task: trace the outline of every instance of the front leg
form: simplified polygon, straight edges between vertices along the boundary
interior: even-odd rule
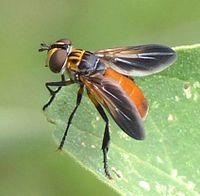
[[[48,102],[44,105],[42,109],[43,109],[43,111],[51,104],[54,99],[56,95],[61,89],[63,86],[67,86],[74,83],[74,81],[70,80],[65,80],[64,75],[61,75],[61,77],[62,81],[56,82],[47,82],[45,85],[48,90],[49,91],[51,96]],[[51,86],[58,87],[56,90],[53,90],[50,88]]]
[[[84,89],[84,85],[81,84],[78,92],[77,95],[76,105],[73,110],[69,117],[66,129],[63,136],[59,146],[58,149],[58,150],[62,150],[67,134],[73,118],[75,113],[76,113],[77,110],[81,102],[83,94]]]

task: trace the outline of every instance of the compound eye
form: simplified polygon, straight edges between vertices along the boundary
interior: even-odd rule
[[[49,54],[49,64],[48,62],[50,70],[55,73],[59,73],[64,65],[66,61],[67,57],[67,55],[66,50],[60,49],[56,49],[56,50],[52,52],[50,49]],[[54,50],[53,48],[52,50]]]

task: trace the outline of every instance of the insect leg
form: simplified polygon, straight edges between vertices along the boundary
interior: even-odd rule
[[[110,138],[109,127],[109,119],[108,119],[104,110],[101,105],[100,105],[92,94],[89,91],[87,92],[90,99],[93,103],[101,116],[105,122],[106,123],[105,128],[103,140],[102,145],[103,156],[104,170],[106,175],[109,179],[113,179],[112,178],[109,172],[108,167],[107,154],[108,154]]]
[[[48,90],[49,91],[51,96],[48,102],[44,105],[42,109],[43,109],[43,111],[51,104],[54,99],[56,95],[61,89],[63,86],[67,86],[73,83],[75,83],[71,80],[65,80],[65,79],[64,75],[61,75],[61,80],[63,81],[55,82],[47,82],[45,85]],[[52,90],[50,87],[50,86],[54,86],[59,87],[55,90]]]
[[[78,92],[77,95],[76,105],[71,114],[68,120],[67,126],[61,141],[59,146],[58,149],[61,150],[62,150],[62,148],[64,144],[67,134],[69,128],[71,124],[71,122],[76,111],[81,102],[82,97],[84,89],[84,86],[81,84]]]

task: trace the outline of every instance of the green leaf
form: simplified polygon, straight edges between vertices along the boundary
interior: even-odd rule
[[[109,168],[114,179],[109,181],[104,174],[102,158],[101,146],[105,124],[94,107],[87,96],[84,96],[81,104],[74,118],[67,137],[63,150],[71,156],[100,180],[101,180],[121,194],[132,195],[200,195],[200,118],[200,80],[200,45],[184,46],[175,48],[178,55],[178,61],[167,70],[152,76],[141,78],[137,78],[136,81],[143,90],[149,102],[150,108],[149,115],[145,123],[146,133],[146,139],[143,141],[137,141],[127,136],[114,122],[110,116],[111,141],[109,155]],[[68,118],[75,105],[78,85],[76,84],[62,89],[51,106],[47,109],[46,114],[49,121],[55,123],[56,127],[54,134],[57,143],[59,144],[65,129]],[[116,174],[120,174],[120,179]]]

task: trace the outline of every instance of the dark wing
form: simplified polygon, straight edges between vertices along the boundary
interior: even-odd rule
[[[102,75],[98,73],[94,75],[89,77],[83,76],[81,76],[81,80],[86,86],[87,90],[89,90],[92,95],[94,95],[98,103],[104,106],[111,115],[120,128],[127,134],[131,137],[140,140],[144,139],[145,133],[142,120],[134,103],[118,83],[105,77]]]
[[[118,72],[125,75],[132,76],[141,76],[150,75],[161,71],[165,69],[171,65],[175,60],[176,58],[176,54],[174,50],[168,47],[160,45],[152,44],[148,45],[134,46],[122,48],[116,48],[96,51],[94,55],[101,57],[103,62],[107,65],[110,66]]]

